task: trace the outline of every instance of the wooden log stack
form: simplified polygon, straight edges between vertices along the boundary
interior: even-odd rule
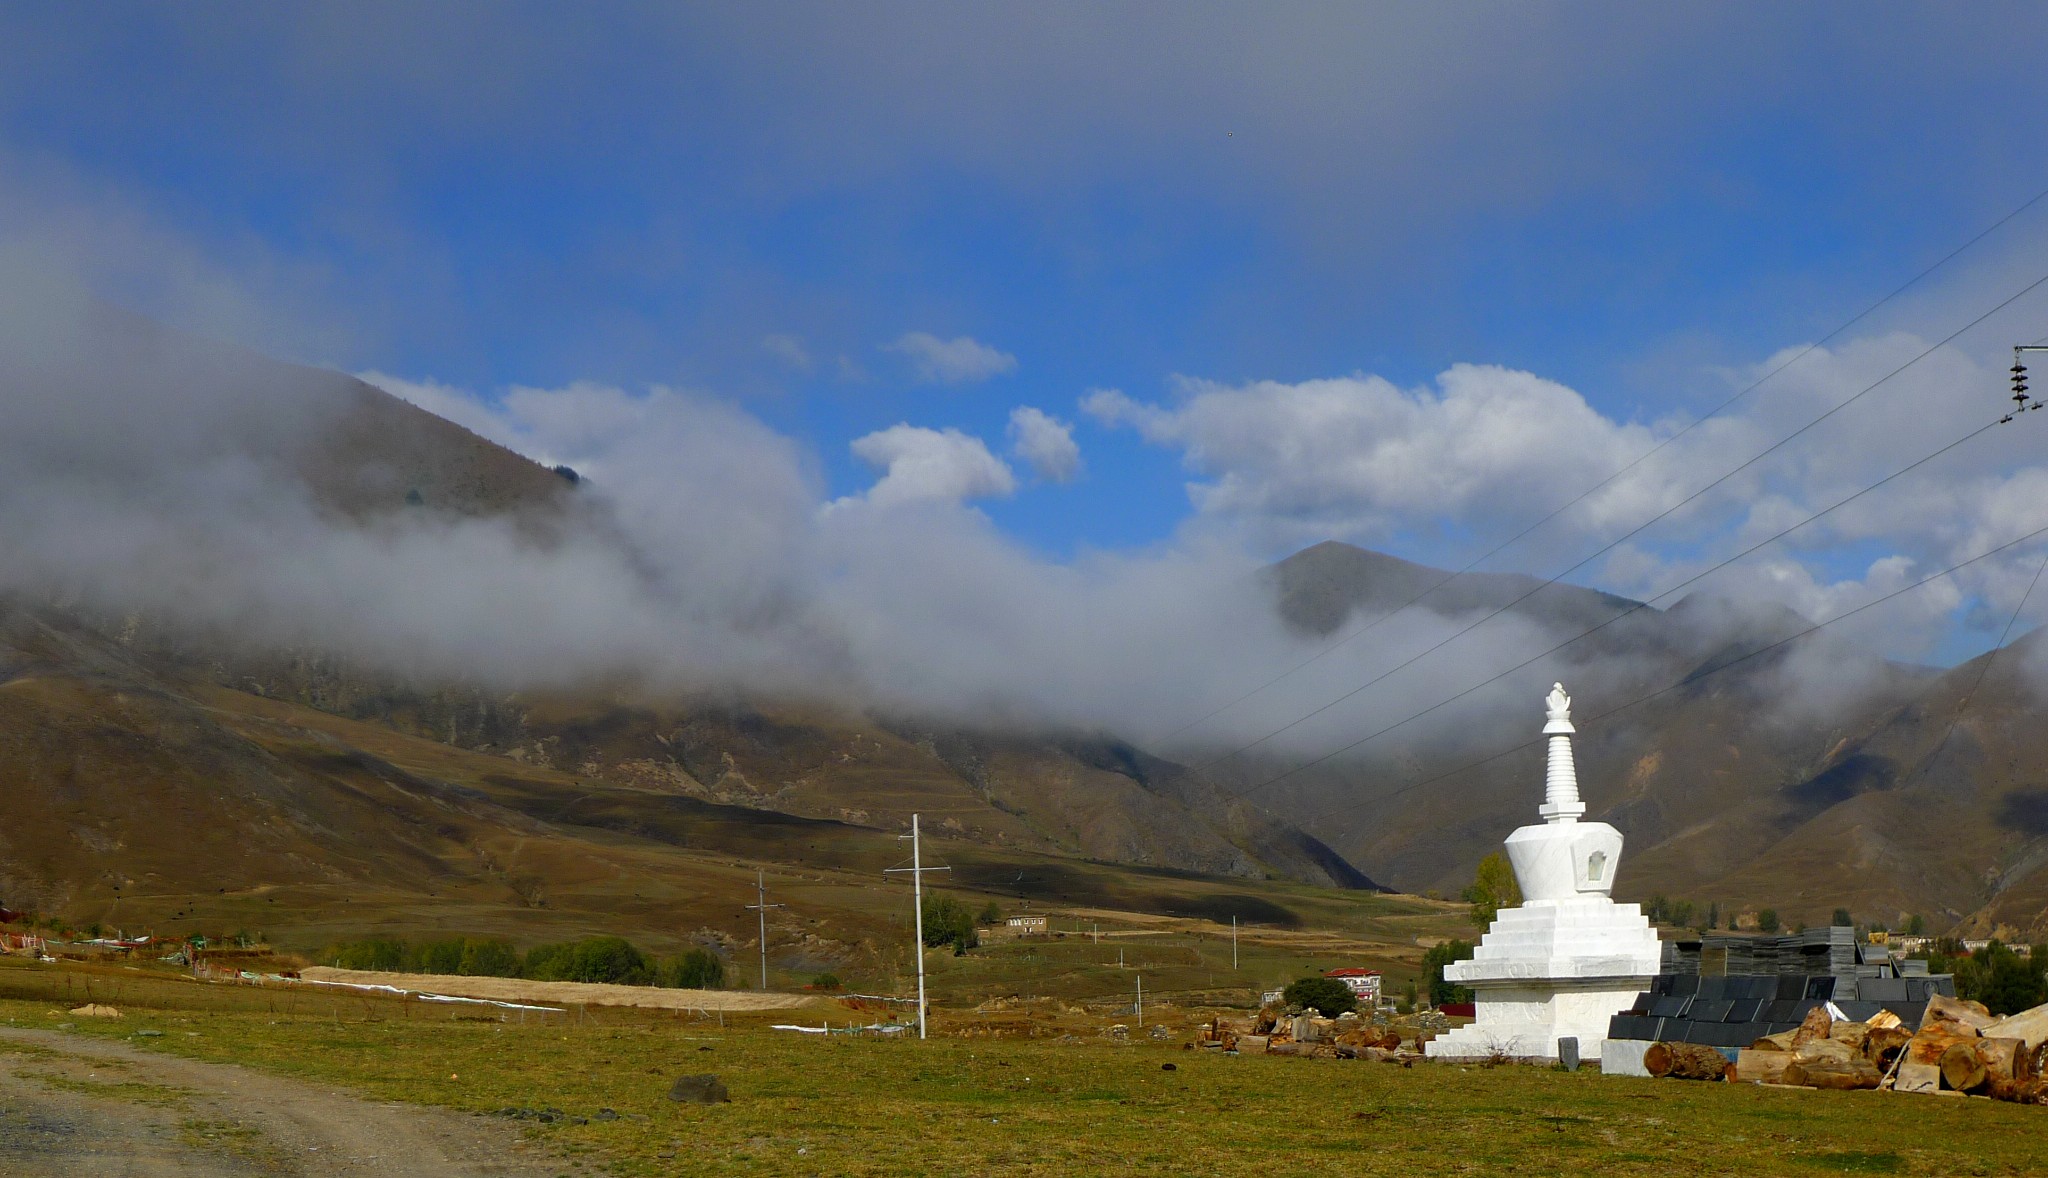
[[[1991,1015],[1981,1004],[1938,996],[1929,1005],[1918,1030],[1909,1031],[1888,1011],[1865,1023],[1832,1022],[1823,1010],[1812,1011],[1798,1029],[1761,1038],[1739,1053],[1731,1077],[1734,1081],[1831,1089],[1868,1089],[1884,1087],[1907,1093],[1958,1092],[2023,1103],[2048,1104],[2048,1005],[2001,1020]]]

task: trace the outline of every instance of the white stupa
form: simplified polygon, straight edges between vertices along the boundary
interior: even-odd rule
[[[1470,960],[1447,966],[1444,978],[1475,991],[1476,1021],[1427,1043],[1426,1055],[1441,1058],[1557,1058],[1559,1038],[1576,1036],[1582,1058],[1599,1059],[1611,1016],[1627,1009],[1661,969],[1660,940],[1636,904],[1616,904],[1609,895],[1623,845],[1621,832],[1604,823],[1578,821],[1586,809],[1579,796],[1571,745],[1570,700],[1559,683],[1547,697],[1548,762],[1541,824],[1519,827],[1504,842],[1524,899],[1522,906],[1500,911]]]

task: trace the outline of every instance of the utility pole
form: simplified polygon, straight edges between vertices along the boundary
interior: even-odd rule
[[[757,904],[745,907],[759,911],[760,973],[759,989],[764,990],[768,989],[768,967],[767,962],[765,913],[770,908],[781,908],[786,906],[779,903],[771,905],[765,901],[765,870],[757,870]]]
[[[1233,914],[1232,919],[1232,935],[1231,939],[1233,972],[1239,969],[1238,945],[1238,918]]]
[[[922,874],[927,871],[948,871],[949,867],[924,867],[921,862],[921,847],[919,831],[919,816],[913,813],[911,835],[905,836],[913,843],[913,862],[910,868],[890,868],[887,872],[903,872],[912,874],[914,885],[914,929],[913,934],[914,950],[917,967],[917,999],[919,1039],[927,1038],[926,989],[922,916]]]
[[[1142,974],[1138,974],[1137,978],[1136,995],[1136,1022],[1139,1029],[1143,1029],[1143,1007]]]

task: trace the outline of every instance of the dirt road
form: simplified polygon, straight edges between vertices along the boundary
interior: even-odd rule
[[[427,1176],[522,1178],[563,1173],[568,1168],[522,1140],[508,1123],[436,1109],[379,1103],[321,1086],[231,1066],[191,1061],[76,1035],[0,1027],[0,1176],[63,1175],[85,1178],[167,1178],[204,1175]]]

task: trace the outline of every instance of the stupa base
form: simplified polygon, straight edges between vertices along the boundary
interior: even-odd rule
[[[1426,1057],[1447,1060],[1499,1058],[1557,1060],[1559,1038],[1576,1037],[1581,1060],[1599,1060],[1612,1015],[1630,1008],[1637,996],[1651,985],[1655,974],[1568,979],[1524,979],[1498,983],[1474,982],[1476,1021],[1431,1040],[1425,1047]]]

